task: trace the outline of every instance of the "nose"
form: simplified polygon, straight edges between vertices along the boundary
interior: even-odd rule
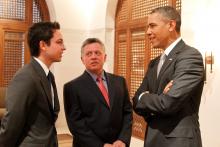
[[[64,44],[62,46],[62,50],[66,50],[66,48]]]
[[[96,58],[97,56],[95,52],[92,52],[91,58]]]
[[[148,36],[152,33],[150,28],[148,26],[147,31],[148,32],[146,32]]]

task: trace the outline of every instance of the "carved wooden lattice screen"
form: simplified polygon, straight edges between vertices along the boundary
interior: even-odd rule
[[[16,71],[23,65],[24,65],[24,48],[25,34],[22,32],[10,32],[6,31],[4,35],[5,36],[4,41],[4,50],[3,54],[4,58],[3,71],[4,78],[3,82],[3,86],[7,86],[8,83],[11,79]]]
[[[132,98],[135,92],[140,85],[147,69],[146,68],[150,60],[156,57],[161,54],[162,50],[157,48],[151,48],[149,44],[147,39],[146,32],[147,17],[151,10],[157,7],[162,6],[170,5],[175,7],[179,12],[181,9],[181,0],[119,0],[117,8],[116,16],[115,49],[115,66],[114,71],[116,74],[124,76],[126,78],[130,94],[130,98]],[[139,116],[134,113],[133,131],[132,134],[134,136],[141,139],[145,139],[144,138],[146,128],[146,124],[143,118]]]
[[[0,60],[0,87],[7,87],[9,82],[17,70],[29,61],[30,57],[28,48],[26,42],[26,37],[27,31],[30,25],[34,22],[38,22],[44,20],[49,20],[49,14],[47,6],[44,0],[1,0],[0,3]]]

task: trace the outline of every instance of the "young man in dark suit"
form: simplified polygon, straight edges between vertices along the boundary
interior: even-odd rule
[[[198,118],[199,107],[204,83],[204,70],[202,57],[198,50],[185,44],[183,40],[181,39],[180,34],[181,19],[179,13],[173,8],[169,6],[153,9],[148,18],[148,28],[147,33],[150,42],[154,48],[162,48],[165,52],[160,56],[153,60],[149,63],[148,70],[141,85],[138,89],[133,99],[134,106],[133,106],[136,113],[144,117],[148,125],[144,146],[145,147],[202,147],[200,130]]]
[[[84,42],[81,48],[81,59],[86,68],[83,74],[77,78],[69,82],[64,85],[64,101],[65,111],[66,117],[70,132],[74,135],[73,146],[76,147],[128,147],[130,143],[131,136],[132,118],[132,108],[131,104],[129,100],[129,96],[125,80],[123,77],[118,76],[108,73],[103,70],[103,65],[106,59],[105,48],[103,43],[99,39],[95,38],[87,38]]]
[[[55,22],[42,22],[34,24],[29,30],[28,33],[28,44],[30,49],[30,53],[32,58],[29,64],[27,64],[16,73],[12,80],[9,84],[6,96],[6,112],[2,120],[0,128],[0,147],[58,147],[57,135],[55,126],[55,122],[57,118],[60,109],[58,97],[55,83],[53,74],[48,70],[52,63],[61,61],[63,51],[65,50],[63,42],[63,38],[59,29],[60,29],[59,23]],[[47,77],[49,75],[50,79],[49,81]]]

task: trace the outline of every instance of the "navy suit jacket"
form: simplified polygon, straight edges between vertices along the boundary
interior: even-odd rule
[[[74,147],[103,147],[104,143],[112,143],[118,139],[124,142],[129,147],[131,135],[132,117],[132,108],[131,104],[129,100],[129,96],[125,80],[123,77],[117,76],[109,73],[105,73],[107,81],[108,89],[110,100],[110,109],[96,83],[89,74],[86,70],[82,75],[75,79],[69,82],[64,85],[64,100],[65,112],[68,125],[70,130],[74,137],[73,143]]]
[[[203,59],[200,53],[195,49],[187,45],[181,40],[173,49],[169,54],[165,61],[157,79],[157,67],[160,57],[157,58],[151,61],[148,67],[148,70],[145,76],[141,85],[138,89],[133,99],[133,106],[136,113],[144,117],[148,124],[148,130],[146,134],[145,147],[201,147],[201,139],[198,118],[198,114],[201,97],[204,81],[204,74]],[[163,94],[164,87],[173,79],[173,85],[167,94]],[[146,93],[139,99],[140,94],[145,91],[149,91],[149,93]]]

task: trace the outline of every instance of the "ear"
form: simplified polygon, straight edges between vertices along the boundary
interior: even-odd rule
[[[107,58],[107,54],[105,54],[104,57],[104,62],[105,62]]]
[[[40,50],[44,50],[45,52],[46,48],[46,43],[45,42],[41,40],[39,43],[39,46]]]
[[[84,61],[82,56],[81,55],[81,60],[84,65]]]
[[[176,28],[176,21],[174,20],[170,20],[169,25],[170,25],[169,28],[170,33],[171,32],[175,30]]]

